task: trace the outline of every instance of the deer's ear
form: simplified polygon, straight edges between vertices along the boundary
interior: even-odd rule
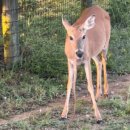
[[[69,30],[71,26],[69,22],[65,19],[64,19],[62,15],[62,23],[66,30],[68,31]]]
[[[96,19],[95,15],[91,15],[91,16],[87,18],[87,20],[83,23],[82,28],[86,31],[94,27],[95,25],[95,17]]]

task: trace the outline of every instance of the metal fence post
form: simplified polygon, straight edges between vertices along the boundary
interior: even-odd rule
[[[14,65],[19,59],[20,49],[19,45],[18,32],[18,12],[17,7],[18,9],[17,3],[18,5],[17,0],[3,0],[2,13],[2,31],[4,42],[4,61],[7,66]]]

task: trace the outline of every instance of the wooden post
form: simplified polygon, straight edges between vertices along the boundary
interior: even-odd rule
[[[17,0],[3,0],[2,15],[2,30],[4,42],[4,61],[7,66],[14,65],[19,59],[20,51],[18,35],[18,11]]]
[[[94,0],[81,0],[81,12],[84,8],[89,7],[93,6],[92,5],[92,1]]]

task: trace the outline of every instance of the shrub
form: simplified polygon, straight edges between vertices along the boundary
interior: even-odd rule
[[[129,57],[130,53],[129,49],[130,51],[130,39],[129,34],[130,36],[130,29],[128,28],[126,28],[122,29],[124,28],[119,29],[114,27],[112,30],[111,38],[110,43],[110,47],[108,55],[108,65],[109,69],[118,73],[130,72],[130,59]]]
[[[109,8],[108,10],[111,16],[111,21],[113,26],[115,25],[120,27],[121,25],[122,29],[124,27],[128,27],[128,26],[130,22],[130,1],[128,0],[109,0]]]
[[[80,3],[75,0],[68,2],[63,3],[62,0],[58,1],[54,0],[55,1],[44,1],[39,3],[39,5],[35,6],[34,10],[30,9],[29,8],[25,15],[21,14],[22,15],[27,19],[21,19],[20,29],[25,30],[23,37],[22,34],[20,38],[23,48],[23,56],[22,67],[30,72],[38,74],[44,77],[56,77],[61,78],[67,71],[67,67],[66,60],[64,52],[65,32],[65,30],[62,25],[61,19],[63,14],[70,22],[74,21],[79,13],[80,13],[80,9],[77,7],[80,7]]]

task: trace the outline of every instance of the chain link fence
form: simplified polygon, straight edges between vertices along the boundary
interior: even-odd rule
[[[61,19],[62,15],[68,19],[71,24],[79,17],[81,10],[81,0],[18,0],[18,8],[19,13],[18,18],[18,22],[20,49],[20,56],[21,58],[20,67],[24,69],[33,73],[39,74],[44,77],[61,77],[65,73],[67,73],[67,69],[66,58],[64,54],[65,31],[61,23]],[[98,4],[109,12],[111,16],[112,29],[112,33],[110,46],[110,50],[108,56],[108,68],[113,71],[121,73],[124,72],[130,72],[130,58],[127,56],[130,55],[129,51],[130,47],[130,40],[129,36],[130,32],[130,25],[127,23],[130,23],[130,9],[130,4],[129,0],[94,0],[92,4]]]

